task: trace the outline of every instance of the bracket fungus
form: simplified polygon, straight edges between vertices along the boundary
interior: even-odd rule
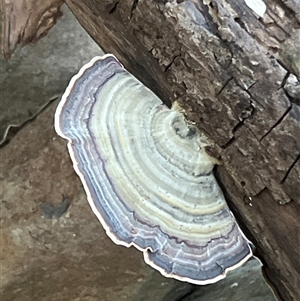
[[[146,263],[161,272],[164,276],[201,285],[215,282],[225,277],[227,272],[243,264],[252,256],[249,242],[240,229],[228,207],[212,171],[215,161],[205,153],[204,149],[208,142],[198,129],[186,120],[183,114],[174,108],[170,109],[152,92],[127,71],[113,55],[106,55],[102,57],[96,57],[82,68],[72,79],[57,108],[55,116],[55,127],[58,134],[69,141],[68,148],[74,167],[84,186],[91,207],[105,229],[109,237],[117,244],[128,247],[132,245],[143,252]]]

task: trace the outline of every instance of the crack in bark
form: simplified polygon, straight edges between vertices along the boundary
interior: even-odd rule
[[[254,114],[255,110],[255,107],[250,98],[250,103],[248,107],[244,110],[249,109],[251,109],[250,113],[240,117],[240,122],[237,123],[233,128],[231,132],[233,136],[230,140],[223,145],[221,145],[222,150],[223,149],[225,149],[229,146],[236,141],[237,138],[233,135],[243,126],[244,126],[248,129],[249,129],[252,134],[257,138],[249,128],[244,122],[247,119]],[[223,90],[223,89],[224,88],[220,89]],[[228,84],[227,82],[226,84]]]
[[[235,17],[234,20],[240,27],[248,33],[249,33],[247,29],[245,24],[240,17]]]
[[[216,94],[217,96],[221,94],[223,90],[224,90],[231,80],[233,80],[233,77],[231,77],[227,80],[226,81],[222,87],[221,87],[220,91]]]
[[[264,110],[266,108],[262,105],[261,105],[259,101],[257,101],[255,97],[254,98],[250,91],[246,90],[243,90],[251,97],[250,101],[253,108],[255,109],[256,106],[259,107]],[[252,87],[254,85],[253,83]]]
[[[280,184],[284,184],[284,183],[286,180],[289,174],[293,168],[300,159],[300,152],[294,161],[288,169],[282,180],[281,179]]]
[[[259,81],[257,80],[249,86],[245,91],[249,92],[249,94],[250,94],[249,90]]]
[[[254,114],[255,108],[253,105],[251,100],[250,99],[250,104],[248,108],[252,108],[252,110],[250,114],[242,118],[241,118],[240,122],[235,125],[231,132],[232,132],[233,137],[226,142],[226,143],[220,146],[222,147],[220,148],[225,149],[236,141],[238,139],[233,135],[243,126],[245,126],[254,136],[257,140],[257,138],[251,130],[244,122],[247,119]]]
[[[235,125],[233,129],[232,128],[232,133],[233,137],[228,140],[225,144],[219,146],[223,149],[225,149],[234,143],[237,139],[234,135],[236,131],[244,125],[244,120],[241,121]]]
[[[228,48],[227,48],[229,51],[231,55],[231,58],[227,65],[222,64],[219,59],[217,55],[213,52],[213,55],[217,64],[222,68],[225,70],[228,70],[232,63],[233,54],[232,53],[230,49]]]
[[[130,11],[130,21],[132,19],[134,11],[136,10],[139,0],[134,0]]]
[[[285,92],[285,90],[284,87],[287,81],[287,80],[291,73],[288,71],[284,77],[281,84],[280,88],[278,90],[282,88],[284,89]],[[287,96],[288,96],[288,95],[286,92]]]
[[[292,109],[292,105],[291,104],[283,114],[271,128],[259,139],[260,144],[264,138],[276,127],[278,126],[290,111]]]
[[[272,21],[273,19],[273,22],[268,24],[266,24],[262,18],[259,18],[258,20],[264,27],[268,29],[268,28],[277,27],[283,31],[287,36],[290,36],[290,33],[285,30],[284,27],[283,27],[278,23],[277,22],[272,15],[268,14],[268,16]],[[273,35],[269,32],[269,34],[279,42],[281,42],[277,37]]]
[[[109,14],[113,14],[115,12],[120,1],[117,1],[109,11]]]
[[[181,56],[179,55],[175,55],[172,60],[165,68],[164,72],[166,73],[168,70],[172,65],[177,57]]]

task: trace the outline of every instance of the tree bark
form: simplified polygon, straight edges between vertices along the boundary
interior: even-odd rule
[[[119,0],[65,0],[68,5],[83,26],[104,51],[114,53],[127,69],[158,95],[168,106],[176,99],[185,110],[188,118],[196,123],[199,128],[204,131],[214,144],[212,151],[224,163],[216,168],[216,173],[230,206],[245,232],[257,248],[256,254],[263,260],[268,277],[283,300],[299,300],[300,274],[299,208],[300,198],[299,180],[300,176],[300,54],[300,9],[298,0],[264,0],[267,8],[265,13],[255,12],[242,0],[165,1]]]
[[[299,263],[299,212],[300,140],[299,109],[300,87],[298,79],[300,74],[299,47],[300,27],[300,10],[295,1],[266,0],[267,11],[261,18],[241,0],[174,1],[96,0],[67,0],[66,2],[79,21],[99,45],[107,52],[112,52],[119,58],[126,68],[163,99],[168,104],[178,99],[189,119],[195,122],[209,137],[215,145],[214,152],[222,158],[223,165],[217,168],[217,174],[231,207],[248,236],[257,248],[257,255],[264,261],[266,273],[284,300],[300,300],[299,291],[300,268]]]

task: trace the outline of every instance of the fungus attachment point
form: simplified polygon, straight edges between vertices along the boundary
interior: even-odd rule
[[[116,243],[128,247],[133,245],[143,252],[146,263],[158,270],[165,276],[201,285],[215,282],[225,277],[227,271],[240,266],[252,255],[249,243],[241,231],[228,207],[221,191],[212,172],[214,164],[212,159],[204,153],[207,140],[191,123],[187,122],[181,112],[165,107],[159,98],[123,68],[117,59],[110,54],[103,57],[97,57],[83,67],[71,81],[58,106],[55,117],[55,127],[58,134],[69,141],[68,148],[76,171],[83,183],[90,205],[111,239]]]

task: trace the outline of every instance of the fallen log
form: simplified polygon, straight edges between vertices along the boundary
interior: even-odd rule
[[[267,0],[259,6],[251,6],[252,1],[232,0],[182,1],[92,0],[65,0],[68,5],[84,28],[105,51],[115,54],[127,69],[158,95],[167,105],[177,100],[184,109],[188,118],[196,123],[199,128],[204,131],[214,144],[212,152],[224,163],[215,170],[230,205],[245,232],[257,247],[256,254],[264,261],[266,274],[283,300],[299,300],[300,270],[298,256],[300,252],[299,233],[299,211],[300,193],[299,189],[300,167],[300,59],[299,47],[300,35],[300,9],[295,0]]]
[[[222,158],[223,164],[216,170],[232,209],[247,233],[257,247],[257,255],[264,260],[266,273],[284,300],[299,300],[300,269],[298,260],[299,248],[299,228],[297,224],[300,198],[299,185],[300,166],[299,83],[295,78],[300,75],[298,40],[300,35],[299,24],[299,8],[290,1],[265,1],[267,8],[262,17],[248,7],[244,1],[223,0],[215,1],[149,1],[115,1],[67,0],[66,2],[81,24],[105,51],[114,53],[131,72],[168,103],[178,100],[184,108],[189,119],[195,122],[201,130],[205,131],[216,146],[213,151]],[[292,89],[289,83],[296,82]]]

